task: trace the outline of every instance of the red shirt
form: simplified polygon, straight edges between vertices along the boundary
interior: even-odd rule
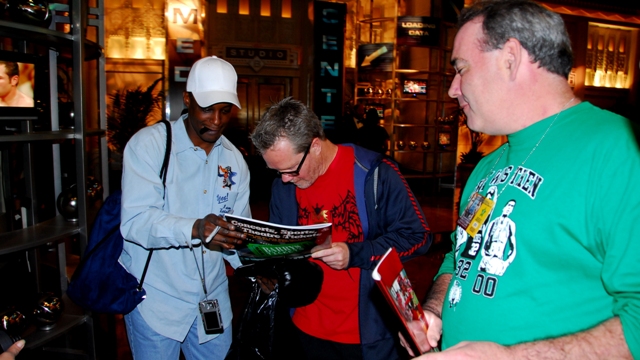
[[[353,168],[354,164],[354,151],[352,147],[339,146],[337,154],[325,173],[316,180],[308,189],[296,189],[296,196],[298,203],[298,224],[307,225],[328,222],[332,222],[332,242],[363,242],[363,232],[357,209],[354,188]],[[355,267],[342,270],[334,270],[320,260],[310,259],[323,267],[324,279],[319,296],[312,304],[296,309],[293,318],[295,325],[307,334],[323,339],[342,343],[360,344],[360,337],[358,315],[360,269]]]

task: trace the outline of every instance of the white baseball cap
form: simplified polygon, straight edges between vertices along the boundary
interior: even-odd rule
[[[215,56],[209,56],[196,61],[191,68],[187,80],[186,91],[191,92],[199,106],[205,108],[218,103],[230,103],[241,108],[237,93],[237,75],[233,66],[226,61]]]

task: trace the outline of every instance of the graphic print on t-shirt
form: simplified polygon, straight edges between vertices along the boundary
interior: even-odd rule
[[[448,295],[448,301],[449,307],[454,308],[463,298],[463,287],[465,282],[471,282],[471,293],[488,298],[493,298],[496,294],[499,278],[504,275],[516,255],[516,224],[510,217],[516,206],[516,199],[511,199],[500,209],[493,208],[491,213],[480,227],[476,235],[472,237],[459,225],[456,230],[456,266],[455,275],[457,279],[453,282]],[[485,196],[498,204],[499,186],[508,182],[507,186],[513,186],[523,191],[532,198],[530,188],[522,187],[520,182],[514,182],[514,179],[521,179],[521,172],[516,171],[514,177],[508,181],[514,167],[510,166],[496,172],[489,183],[483,180],[479,183],[474,191],[481,192],[485,185],[490,185]],[[501,214],[493,218],[498,210]],[[543,182],[539,180],[537,185]]]
[[[509,217],[515,207],[516,201],[512,199],[508,201],[502,210],[502,214],[498,217],[490,222],[487,231],[482,252],[482,258],[478,270],[491,274],[502,276],[516,255],[515,224]]]
[[[361,241],[363,234],[357,209],[355,196],[351,190],[348,190],[344,198],[337,204],[333,206],[330,210],[324,209],[323,205],[316,204],[310,209],[306,207],[299,206],[298,220],[300,224],[313,224],[331,222],[334,230],[339,230],[346,233],[346,242],[350,242]]]

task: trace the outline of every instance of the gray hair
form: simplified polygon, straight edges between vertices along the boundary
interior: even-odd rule
[[[534,63],[539,63],[539,66],[551,72],[567,78],[571,70],[573,62],[573,54],[569,37],[563,20],[560,15],[551,11],[532,1],[526,0],[481,0],[466,8],[461,11],[458,24],[459,28],[468,22],[478,17],[483,17],[482,25],[484,36],[484,52],[502,48],[508,39],[513,38],[517,39],[527,51]]]
[[[325,135],[320,121],[314,113],[301,102],[288,97],[270,106],[264,114],[251,135],[251,140],[258,151],[262,153],[271,148],[276,142],[282,138],[288,139],[295,149],[298,153],[305,152],[315,137],[325,140]]]

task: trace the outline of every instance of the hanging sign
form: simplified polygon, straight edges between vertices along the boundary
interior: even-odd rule
[[[344,83],[344,38],[346,22],[346,4],[322,1],[314,1],[314,40],[313,73],[314,77],[313,86],[313,109],[322,123],[324,129],[334,129],[338,118],[342,116],[343,93]]]
[[[358,48],[357,56],[358,64],[357,62],[359,72],[377,71],[391,71],[394,59],[393,43],[377,43],[371,44],[360,45]]]
[[[183,100],[183,93],[186,89],[186,81],[192,64],[202,57],[203,40],[203,27],[201,23],[201,15],[202,9],[201,0],[167,0],[167,57],[169,65],[167,106],[168,110],[168,119],[177,119],[184,107]]]
[[[441,19],[431,17],[409,16],[398,17],[397,26],[397,45],[420,46],[440,46],[440,39]]]

